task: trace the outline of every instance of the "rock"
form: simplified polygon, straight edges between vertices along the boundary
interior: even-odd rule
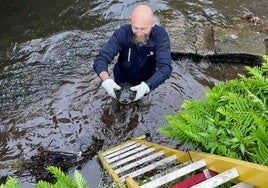
[[[162,26],[165,27],[171,39],[171,48],[172,54],[193,55],[219,61],[223,58],[225,61],[245,63],[245,62],[253,61],[258,64],[262,62],[262,56],[268,53],[268,23],[266,20],[262,20],[257,23],[252,23],[245,20],[233,20],[233,24],[232,27],[226,27],[217,25],[213,26],[199,22],[189,21],[178,12],[173,12],[167,17],[169,18],[162,21]]]
[[[264,42],[267,37],[268,40],[268,35],[264,33],[261,33],[257,31],[254,31],[249,25],[245,24],[241,25],[236,25],[235,28],[230,29],[230,28],[213,27],[214,34],[215,44],[215,53],[220,54],[234,54],[232,53],[239,54],[265,55],[263,54],[267,53],[265,51],[265,47]]]

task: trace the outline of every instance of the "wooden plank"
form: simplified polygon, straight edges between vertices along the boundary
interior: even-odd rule
[[[165,184],[183,176],[199,169],[205,166],[206,164],[205,160],[200,160],[198,161],[197,161],[181,168],[177,170],[163,176],[159,178],[145,184],[139,187],[144,188],[155,188]]]
[[[120,177],[123,182],[127,176],[128,177],[129,176],[133,178],[145,173],[146,172],[150,171],[161,165],[166,164],[177,159],[176,155],[172,155],[172,156],[165,158],[152,164],[146,166],[133,172],[132,172],[121,177]]]
[[[236,168],[232,168],[215,176],[194,186],[191,187],[193,188],[211,188],[216,187],[225,183],[239,176],[239,174]]]
[[[205,159],[207,164],[206,168],[210,169],[219,173],[223,172],[231,168],[236,167],[236,168],[240,175],[236,179],[237,181],[255,185],[255,187],[266,187],[268,184],[268,178],[262,178],[264,177],[268,177],[268,166],[260,165],[239,160],[215,155],[201,152],[190,151],[190,155],[185,152],[177,150],[170,148],[144,140],[134,138],[129,141],[107,150],[103,152],[99,152],[98,155],[108,156],[119,150],[126,147],[126,145],[133,145],[133,143],[138,143],[147,145],[147,147],[155,147],[156,151],[165,149],[165,156],[169,156],[174,154],[177,155],[178,161],[182,163],[189,160],[189,155],[194,162],[200,159]],[[117,183],[117,179],[115,176],[115,180]]]
[[[122,182],[118,175],[118,173],[117,175],[108,163],[107,163],[105,159],[100,152],[99,154],[98,152],[98,157],[100,160],[104,168],[108,171],[109,175],[113,178],[116,183],[118,184]]]
[[[129,142],[122,143],[112,148],[110,148],[106,150],[103,152],[101,152],[103,156],[107,156],[115,152],[131,145],[136,144],[138,143],[133,141],[127,141]]]
[[[162,145],[151,142],[144,140],[132,139],[132,140],[137,142],[138,143],[146,145],[148,147],[153,147],[157,150],[155,151],[159,151],[161,150],[165,151],[165,156],[167,156],[176,155],[179,162],[182,163],[183,163],[190,160],[189,155],[189,154],[183,151],[181,151],[177,149],[172,148]],[[196,161],[198,160],[193,160]]]
[[[122,147],[118,147],[116,150],[111,152],[107,154],[103,154],[103,156],[107,159],[111,158],[118,155],[133,149],[141,145],[142,144],[136,143],[135,144],[127,145],[123,145]]]
[[[164,171],[157,174],[154,174],[156,175],[150,177],[150,181],[152,181],[158,178],[162,177],[162,176],[177,170],[185,166],[190,164],[191,162],[192,164],[192,161],[188,161],[184,163],[178,163],[180,164],[176,165],[164,170]]]
[[[114,167],[115,167],[126,163],[134,160],[141,157],[154,151],[155,151],[155,148],[151,148],[147,149],[143,151],[136,154],[132,155],[129,157],[123,159],[119,161],[112,164],[110,165]]]
[[[203,172],[196,174],[189,178],[177,183],[177,184],[171,186],[170,188],[188,188],[201,182],[211,177],[216,175],[217,173],[213,171],[206,169],[204,170],[203,171]]]
[[[240,182],[240,183],[233,186],[230,188],[254,188],[254,186],[250,184],[244,182]]]
[[[133,181],[135,180],[130,177],[126,177],[125,181],[127,185],[127,188],[140,188],[138,183],[135,181]],[[118,186],[118,188],[124,188],[126,187],[122,187]]]
[[[262,178],[264,177],[268,177],[268,166],[258,164],[231,158],[221,156],[208,153],[199,152],[193,151],[189,151],[190,155],[193,161],[195,161],[201,159],[205,159],[207,164],[206,168],[210,169],[219,173],[223,172],[231,168],[235,167],[239,173],[239,177],[235,178],[240,182],[245,182],[259,188],[262,187],[267,187],[268,183],[268,178]]]
[[[109,163],[113,163],[111,162],[117,161],[121,159],[126,158],[126,157],[138,152],[147,148],[145,145],[142,145],[134,149],[124,153],[118,155],[113,157],[113,158],[107,159],[105,160]]]
[[[138,160],[139,161],[135,161],[129,164],[115,170],[116,173],[118,174],[127,170],[133,168],[142,164],[153,160],[156,159],[156,158],[164,155],[164,151],[159,151],[161,152],[158,152],[143,158]]]

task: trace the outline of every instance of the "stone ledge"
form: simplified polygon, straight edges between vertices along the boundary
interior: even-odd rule
[[[264,54],[268,54],[268,23],[264,21],[258,24],[248,22],[244,20],[237,21],[233,26],[233,28],[225,28],[218,26],[212,26],[204,25],[198,22],[192,23],[187,22],[184,18],[178,18],[166,19],[162,24],[166,29],[169,34],[171,41],[171,50],[173,55],[176,54],[180,55],[184,54],[191,54],[197,57],[206,57],[210,59],[219,60],[222,58],[228,60],[225,58],[233,58],[234,61],[239,61],[252,60],[255,56],[258,62]],[[212,56],[217,56],[213,58]]]

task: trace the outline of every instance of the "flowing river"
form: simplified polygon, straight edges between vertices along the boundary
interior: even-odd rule
[[[160,23],[162,11],[176,9],[189,19],[199,18],[211,24],[230,26],[230,19],[238,17],[247,12],[252,12],[266,18],[268,5],[266,0],[256,1],[239,0],[217,1],[202,0],[172,1],[110,1],[61,0],[57,1],[45,0],[38,1],[28,0],[23,1],[3,0],[0,6],[0,104],[0,158],[0,177],[11,175],[18,170],[14,167],[21,157],[28,159],[36,153],[37,146],[41,146],[53,151],[66,151],[76,153],[84,146],[92,144],[96,138],[104,141],[103,149],[113,146],[130,138],[139,136],[146,133],[150,133],[154,142],[176,147],[178,143],[170,141],[157,133],[156,129],[166,123],[165,116],[178,111],[184,100],[203,99],[206,87],[211,87],[217,82],[239,77],[236,74],[245,72],[243,64],[232,63],[226,64],[217,64],[203,60],[197,61],[193,58],[173,58],[173,73],[167,81],[139,102],[113,110],[111,99],[102,87],[99,79],[92,69],[93,60],[96,54],[116,28],[129,21],[128,17],[133,7],[141,3],[149,4],[156,12]],[[82,168],[82,172],[89,183],[90,187],[97,187],[101,174],[102,169],[96,160],[91,160]],[[31,185],[29,178],[21,179],[23,185],[27,187]]]

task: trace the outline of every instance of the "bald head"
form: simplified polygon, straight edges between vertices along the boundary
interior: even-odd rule
[[[150,7],[143,5],[138,5],[133,11],[130,17],[132,24],[134,23],[140,26],[149,26],[153,27],[155,23],[155,18],[152,9]]]
[[[153,12],[150,7],[143,5],[138,5],[133,11],[130,17],[131,21],[132,31],[134,35],[135,41],[140,45],[146,44],[146,42],[148,39],[150,35],[150,33],[156,22],[155,16],[154,16]]]

